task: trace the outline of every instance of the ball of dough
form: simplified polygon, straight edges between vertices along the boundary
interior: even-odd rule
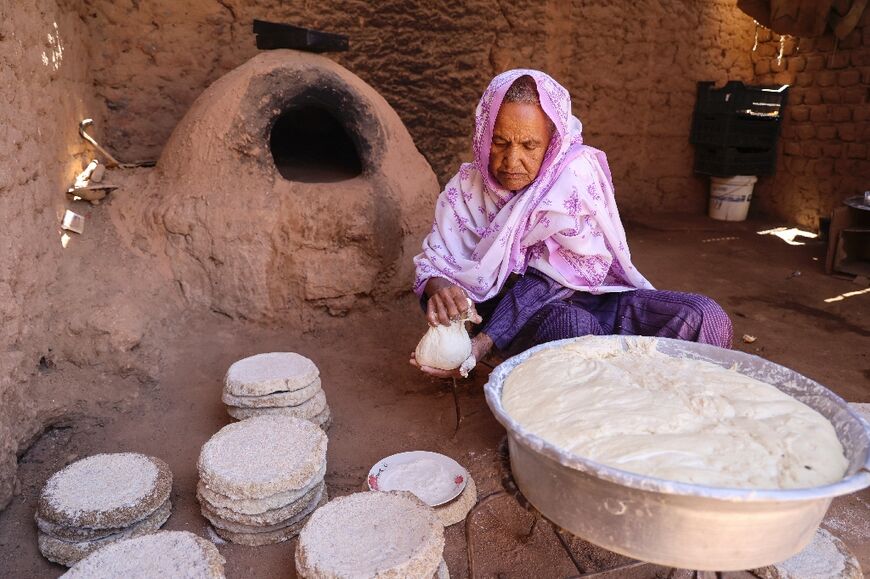
[[[441,325],[430,327],[417,346],[415,353],[415,358],[419,364],[443,370],[452,370],[460,367],[465,360],[472,354],[472,345],[471,340],[464,326],[464,321],[455,321],[448,326]]]

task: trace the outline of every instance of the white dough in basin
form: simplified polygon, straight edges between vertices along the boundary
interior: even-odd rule
[[[508,374],[501,397],[506,412],[528,431],[565,450],[615,468],[652,477],[716,487],[767,489],[805,488],[837,482],[849,466],[832,424],[821,414],[773,386],[708,362],[667,356],[657,351],[655,338],[630,338],[626,352],[612,338],[590,337],[563,347],[546,349],[531,356]]]

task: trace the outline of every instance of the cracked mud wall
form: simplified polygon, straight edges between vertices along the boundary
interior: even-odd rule
[[[142,257],[131,254],[120,238],[108,205],[95,207],[68,199],[66,193],[75,177],[95,155],[78,135],[78,121],[91,116],[100,127],[103,105],[94,92],[88,27],[80,17],[81,3],[64,0],[35,0],[31,2],[0,0],[0,233],[0,511],[15,493],[17,458],[46,427],[102,404],[116,405],[137,394],[136,386],[147,380],[154,363],[154,352],[146,342],[147,329],[153,318],[148,306],[159,300],[165,313],[171,311],[173,301],[151,281],[137,280],[130,272],[142,270]],[[60,224],[67,208],[85,216],[85,236],[72,235],[63,247]]]
[[[32,378],[51,364],[55,345],[51,336],[57,323],[57,312],[45,298],[64,281],[57,279],[56,270],[64,258],[59,229],[60,221],[67,204],[64,193],[74,175],[79,171],[86,152],[77,133],[77,121],[100,110],[90,91],[87,48],[81,39],[87,35],[86,27],[69,5],[53,0],[36,0],[25,4],[9,0],[0,0],[0,162],[0,215],[3,230],[0,239],[0,415],[0,507],[5,506],[11,495],[16,455],[38,431],[55,410],[48,394],[35,388]]]
[[[108,106],[106,140],[126,159],[157,158],[172,129],[193,101],[213,80],[257,54],[250,27],[253,18],[281,21],[350,35],[351,51],[330,56],[372,85],[397,111],[443,184],[469,155],[474,106],[491,76],[509,67],[533,67],[549,71],[572,92],[575,113],[584,121],[587,142],[608,152],[621,205],[626,213],[651,209],[704,211],[708,182],[691,174],[693,151],[688,142],[696,80],[753,79],[751,56],[754,31],[752,20],[737,9],[734,0],[696,2],[643,0],[602,3],[512,1],[438,3],[418,1],[366,2],[362,0],[287,3],[276,0],[195,0],[181,3],[164,0],[87,0],[85,16],[95,37],[94,72],[97,90]]]

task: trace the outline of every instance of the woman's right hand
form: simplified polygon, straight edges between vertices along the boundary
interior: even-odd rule
[[[468,311],[471,318],[479,319],[473,305],[469,306],[468,296],[463,289],[444,278],[431,278],[427,283],[424,290],[429,298],[427,306],[427,319],[430,325],[435,326],[439,324],[449,326],[453,320],[461,319]]]

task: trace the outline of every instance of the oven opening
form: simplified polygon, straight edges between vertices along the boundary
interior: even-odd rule
[[[311,103],[300,106],[291,106],[285,109],[273,124],[270,135],[270,148],[275,165],[281,175],[288,180],[302,182],[336,182],[351,179],[362,173],[362,163],[355,143],[342,123],[326,108]]]

